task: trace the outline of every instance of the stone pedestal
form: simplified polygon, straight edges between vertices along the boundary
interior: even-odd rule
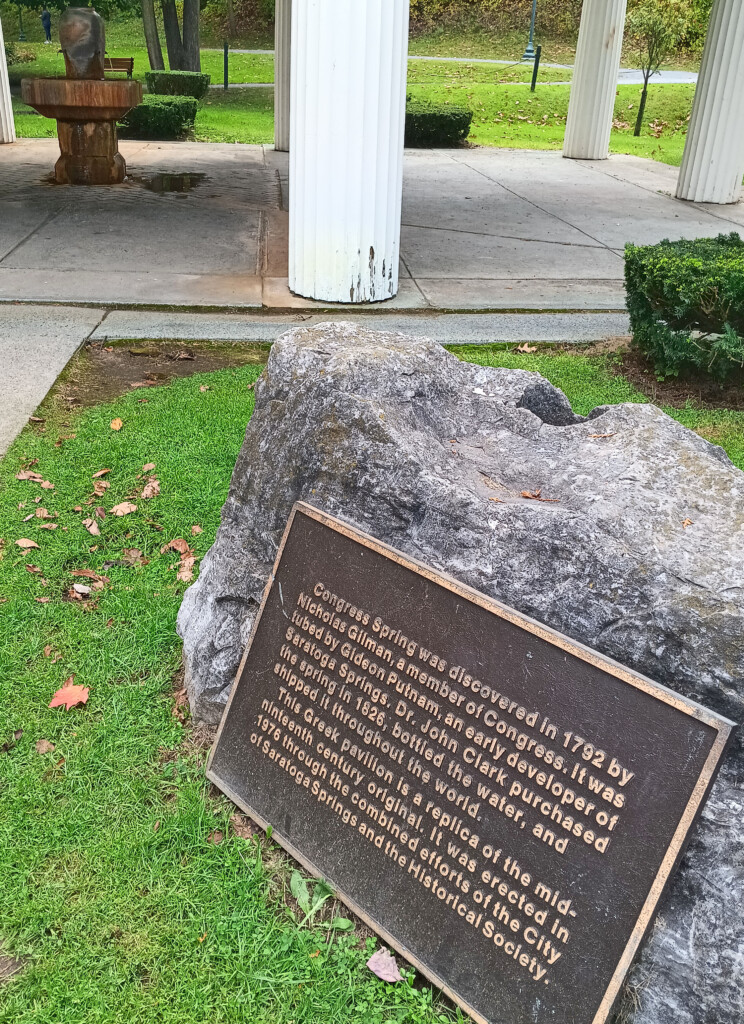
[[[717,0],[712,12],[676,193],[679,199],[722,204],[737,202],[739,197],[744,169],[744,5],[741,0]]]
[[[126,165],[123,157],[119,154],[115,123],[98,121],[70,122],[61,120],[56,122],[61,154],[55,165],[55,178],[58,183],[78,185],[107,185],[121,183],[126,175]]]
[[[276,0],[275,13],[275,45],[274,78],[275,148],[279,151],[288,151],[290,142],[290,80],[292,0]]]
[[[7,67],[5,55],[2,26],[0,23],[0,144],[14,142],[16,138]]]
[[[566,158],[598,160],[607,159],[620,62],[627,0],[584,0],[570,97],[563,153]]]
[[[293,4],[292,35],[290,145],[289,284],[294,293],[313,299],[343,303],[373,302],[391,298],[398,292],[398,278],[409,0],[298,0]]]

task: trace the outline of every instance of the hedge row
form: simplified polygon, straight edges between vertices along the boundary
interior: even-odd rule
[[[198,107],[197,100],[191,97],[181,96],[154,96],[146,95],[142,104],[132,108],[118,124],[119,134],[123,137],[133,138],[167,140],[180,138],[192,131]]]
[[[145,76],[148,92],[152,94],[164,96],[187,96],[200,100],[207,94],[211,80],[210,75],[198,72],[182,71],[146,71]]]
[[[438,107],[418,100],[409,100],[407,104],[405,126],[405,146],[412,148],[453,148],[459,146],[468,136],[473,116],[472,111],[466,108],[451,106]]]
[[[665,376],[689,372],[703,372],[723,379],[744,368],[744,242],[737,233],[710,238],[664,242],[644,247],[627,245],[625,255],[625,270],[627,301],[634,343],[651,359],[657,372]]]

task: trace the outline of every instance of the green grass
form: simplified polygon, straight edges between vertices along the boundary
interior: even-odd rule
[[[522,62],[510,65],[410,60],[408,67],[408,85],[457,87],[478,84],[497,85],[503,83],[531,83],[533,71],[532,64]],[[573,72],[571,68],[545,68],[541,66],[538,71],[538,83],[559,81],[571,82]]]
[[[204,753],[182,743],[186,732],[172,713],[172,685],[181,655],[174,622],[185,584],[175,579],[175,555],[159,553],[163,543],[184,536],[201,557],[213,541],[232,469],[254,403],[249,385],[260,373],[260,365],[182,379],[79,414],[60,413],[48,402],[45,427],[26,430],[0,465],[0,537],[5,538],[0,565],[0,705],[2,709],[0,768],[0,948],[29,960],[25,971],[0,987],[1,1024],[184,1024],[259,1021],[263,1024],[432,1023],[438,1019],[429,987],[386,986],[363,966],[368,952],[357,936],[296,928],[284,911],[285,862],[270,842],[241,839],[229,833],[230,804],[210,794],[203,772]],[[90,606],[64,599],[81,567],[108,575],[110,582]],[[91,690],[87,706],[70,711],[46,707],[69,674]],[[107,515],[98,538],[90,535],[80,522],[99,503],[106,509],[133,495],[139,511],[121,518]],[[162,495],[145,502],[136,497],[143,463],[154,461]],[[58,526],[54,531],[39,529],[40,519],[23,522],[40,494]],[[55,487],[51,491],[14,477],[29,460]],[[110,467],[107,495],[88,506],[94,471]],[[149,565],[103,567],[133,546],[142,550]],[[23,553],[14,542],[28,536],[41,548]],[[53,753],[38,753],[34,745],[42,738],[56,745]],[[216,829],[227,837],[217,846],[207,840]],[[108,424],[116,415],[125,423],[118,434]],[[44,657],[46,644],[62,658]],[[76,435],[55,447],[59,435]],[[205,532],[191,536],[195,523]]]
[[[185,585],[175,579],[175,555],[159,553],[163,543],[183,536],[202,557],[214,538],[235,459],[253,406],[252,384],[262,367],[248,366],[175,380],[166,386],[134,391],[107,405],[71,414],[50,398],[40,412],[47,422],[26,428],[0,466],[0,706],[3,710],[0,751],[0,948],[28,961],[24,970],[0,989],[0,1024],[430,1024],[464,1018],[446,1011],[427,985],[387,986],[363,967],[371,944],[315,928],[298,930],[286,913],[287,860],[269,840],[238,839],[228,828],[232,806],[204,781],[204,754],[172,712],[172,690],[181,655],[174,622]],[[459,357],[482,364],[538,370],[564,390],[577,411],[585,413],[598,404],[645,400],[625,379],[612,373],[614,357],[542,350],[528,356],[497,346],[457,348]],[[677,419],[725,447],[738,467],[744,468],[744,413],[689,410],[669,410]],[[107,575],[111,582],[87,605],[64,598],[81,567]],[[68,675],[91,690],[87,705],[68,712],[46,706]],[[99,504],[106,509],[129,498],[139,510],[119,519],[108,513],[96,538],[80,522]],[[142,465],[155,461],[162,494],[146,502],[140,499]],[[40,495],[58,529],[43,530],[37,517],[25,522]],[[104,567],[134,546],[143,552],[147,565]],[[17,471],[30,463],[55,489],[15,479]],[[105,467],[110,488],[89,506],[94,474]],[[27,536],[41,547],[23,553],[14,542]],[[35,751],[40,738],[56,744],[50,754]],[[217,829],[227,837],[218,846],[207,840]],[[109,428],[116,416],[124,422],[120,433]]]

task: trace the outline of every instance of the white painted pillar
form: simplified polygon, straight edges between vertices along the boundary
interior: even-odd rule
[[[627,0],[584,0],[570,95],[563,154],[566,158],[595,160],[607,159],[621,56]]]
[[[0,22],[0,144],[14,142],[16,138],[7,67],[5,55],[2,25]]]
[[[384,300],[397,294],[398,285],[409,0],[293,0],[290,133],[289,288],[297,294],[319,300],[347,303]]]
[[[288,151],[290,139],[290,84],[292,0],[276,0],[275,9],[274,88],[275,150]]]
[[[685,200],[723,204],[736,202],[739,198],[744,170],[744,3],[740,0],[716,0],[711,16],[676,192],[677,197]]]

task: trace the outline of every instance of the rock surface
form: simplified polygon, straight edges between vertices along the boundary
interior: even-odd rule
[[[436,345],[340,322],[292,330],[274,345],[266,372],[256,386],[256,405],[235,470],[217,539],[203,562],[199,580],[187,591],[178,617],[193,715],[209,723],[219,721],[293,502],[301,498],[352,522],[374,536],[740,722],[744,703],[744,478],[723,452],[648,404],[598,407],[587,419],[574,415],[564,395],[537,374],[464,364]],[[744,748],[737,737],[620,1007],[619,1019],[640,1024],[740,1024],[744,1016]]]

